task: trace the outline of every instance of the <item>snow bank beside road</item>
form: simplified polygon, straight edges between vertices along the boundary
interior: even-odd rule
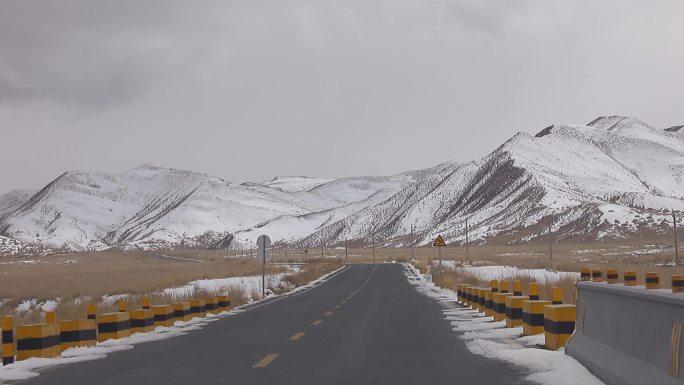
[[[445,317],[451,324],[455,332],[459,333],[471,353],[489,358],[501,360],[526,369],[530,372],[525,379],[543,385],[605,385],[572,357],[565,355],[563,350],[557,351],[546,350],[540,347],[544,342],[544,334],[522,337],[522,327],[512,328],[505,328],[505,322],[494,322],[492,317],[485,317],[477,311],[457,304],[457,294],[450,290],[437,287],[423,278],[414,266],[406,264],[406,275],[409,281],[420,292],[439,301],[445,308],[443,312]],[[495,272],[497,269],[489,269],[484,272]]]

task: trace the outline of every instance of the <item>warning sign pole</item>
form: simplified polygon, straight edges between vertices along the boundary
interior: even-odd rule
[[[441,235],[438,235],[438,236],[434,243],[433,244],[434,247],[438,247],[439,265],[439,270],[441,273],[442,267],[442,265],[441,248],[447,245]]]

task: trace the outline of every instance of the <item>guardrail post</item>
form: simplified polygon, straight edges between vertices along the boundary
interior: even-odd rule
[[[506,327],[510,328],[513,327],[522,326],[523,322],[523,302],[530,299],[526,296],[517,296],[513,295],[515,296],[510,296],[505,299],[506,319]]]
[[[13,316],[5,316],[2,320],[2,359],[3,365],[6,365],[14,363],[15,355],[14,327]]]
[[[146,310],[149,309],[150,309],[151,302],[149,298],[150,297],[145,296],[141,298],[142,309]]]
[[[513,292],[514,296],[522,296],[522,282],[519,280],[515,280],[513,283]]]
[[[537,283],[533,282],[529,284],[529,300],[534,301],[540,300],[539,299],[539,284]]]
[[[45,319],[46,323],[51,324],[53,324],[57,322],[57,318],[56,313],[55,311],[47,311],[45,314]]]
[[[583,281],[590,281],[591,279],[591,269],[587,268],[582,268],[581,271],[580,276],[580,280]]]
[[[672,275],[671,279],[672,281],[672,285],[671,283],[672,288],[672,292],[675,293],[684,292],[684,275]]]
[[[563,293],[560,287],[553,287],[552,290],[552,304],[554,305],[558,305],[563,304]]]
[[[92,320],[96,320],[97,308],[96,304],[93,304],[91,303],[86,305],[86,309],[87,319]]]
[[[618,270],[616,269],[608,269],[606,273],[606,280],[608,284],[616,284],[618,281],[619,276],[618,274]]]
[[[646,273],[645,285],[646,289],[659,289],[660,287],[660,276],[658,272],[650,272]]]
[[[544,307],[544,321],[545,343],[546,348],[552,350],[557,350],[566,345],[566,344],[574,332],[576,316],[576,305],[548,305]]]
[[[592,271],[592,281],[595,282],[601,282],[603,281],[602,272],[601,270],[595,269],[593,270]]]
[[[636,271],[625,271],[624,274],[624,285],[627,286],[636,286],[637,284],[637,275]]]
[[[119,312],[127,312],[128,310],[128,304],[126,300],[121,300],[117,302]]]
[[[523,335],[528,336],[535,335],[544,333],[544,306],[551,305],[551,301],[537,300],[529,300],[527,301],[523,301]]]

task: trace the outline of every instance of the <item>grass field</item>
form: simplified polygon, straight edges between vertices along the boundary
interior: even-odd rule
[[[46,256],[0,257],[0,314],[12,314],[23,300],[32,299],[39,301],[60,299],[58,310],[60,318],[79,317],[83,311],[83,301],[92,301],[105,295],[132,294],[132,308],[138,296],[158,292],[166,288],[180,286],[194,280],[256,275],[261,274],[261,265],[253,252],[228,250],[211,251],[203,250],[174,250],[163,252],[88,252]],[[582,267],[605,270],[611,268],[637,271],[641,283],[646,271],[660,271],[663,288],[669,287],[671,274],[684,274],[684,267],[672,265],[674,254],[673,245],[654,239],[644,239],[639,242],[561,242],[554,245],[553,259],[549,258],[548,244],[471,246],[466,254],[466,247],[450,246],[442,248],[441,253],[443,261],[453,261],[451,265],[469,264],[482,266],[501,265],[557,271],[579,272]],[[308,249],[276,247],[272,253],[272,262],[306,262],[305,269],[284,279],[293,286],[300,286],[346,263],[363,263],[389,261],[408,262],[413,254],[410,248],[367,248]],[[415,264],[426,272],[429,267],[436,283],[454,289],[458,283],[489,284],[458,269],[437,270],[439,249],[431,247],[414,248]],[[561,286],[566,293],[567,303],[574,300],[574,281],[566,279],[542,287],[542,295],[550,291],[550,285]],[[229,294],[234,305],[242,303],[249,293],[232,292],[228,293],[206,293],[206,295]],[[20,322],[39,322],[40,313],[24,316]],[[285,271],[284,266],[268,266],[269,275]],[[525,284],[532,279],[524,275],[501,278],[520,279]],[[169,298],[158,296],[152,299],[158,303],[170,302]],[[100,312],[113,310],[113,304],[100,306]]]

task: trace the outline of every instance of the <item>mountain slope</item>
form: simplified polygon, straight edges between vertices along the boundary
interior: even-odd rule
[[[311,231],[328,221],[336,221],[368,205],[374,204],[413,182],[415,175],[422,175],[423,171],[411,172],[393,176],[344,178],[328,181],[320,179],[288,178],[279,182],[235,184],[206,174],[144,165],[120,174],[93,172],[66,172],[16,208],[0,222],[0,233],[29,244],[40,244],[55,248],[78,250],[133,247],[146,248],[184,246],[226,247],[235,242],[252,243],[258,234],[243,233],[239,239],[234,238],[239,231],[252,229],[277,218],[294,218],[303,217],[315,224]],[[297,226],[282,235],[291,239],[303,237],[309,233],[309,227]],[[314,186],[306,191],[306,184]]]
[[[302,240],[303,244],[336,244],[348,239],[366,239],[372,234],[387,244],[402,244],[407,242],[405,235],[414,226],[419,244],[429,243],[439,233],[451,241],[462,242],[465,234],[465,219],[469,222],[471,238],[482,240],[494,236],[506,237],[510,241],[525,241],[542,235],[549,221],[553,220],[553,230],[559,237],[623,237],[643,226],[658,227],[667,217],[663,211],[667,209],[684,210],[684,184],[681,173],[684,168],[684,142],[680,136],[668,131],[655,129],[636,119],[621,117],[603,117],[585,126],[555,125],[548,127],[535,136],[518,134],[485,158],[459,167],[450,173],[420,182],[406,188],[393,197],[373,207],[369,207],[339,222],[323,228]]]
[[[20,190],[14,190],[4,195],[0,196],[0,218],[11,213],[29,200],[36,192],[35,190],[18,189]]]
[[[235,184],[206,174],[144,165],[120,174],[96,172],[67,172],[30,197],[28,193],[14,192],[0,198],[0,235],[8,248],[16,249],[20,245],[35,245],[72,250],[119,248],[152,248],[186,246],[211,247],[231,247],[253,243],[258,234],[267,233],[275,241],[310,246],[342,244],[346,240],[360,240],[367,243],[374,237],[377,244],[397,245],[408,244],[413,229],[416,244],[428,244],[440,233],[450,242],[463,242],[467,219],[471,239],[481,242],[523,242],[546,236],[549,224],[556,238],[622,238],[641,231],[664,231],[670,219],[667,209],[684,211],[684,135],[675,128],[657,129],[637,119],[617,116],[599,118],[586,125],[554,124],[533,135],[519,133],[484,158],[464,164],[446,163],[427,169],[386,176],[329,179],[300,177],[283,177],[260,183]]]

